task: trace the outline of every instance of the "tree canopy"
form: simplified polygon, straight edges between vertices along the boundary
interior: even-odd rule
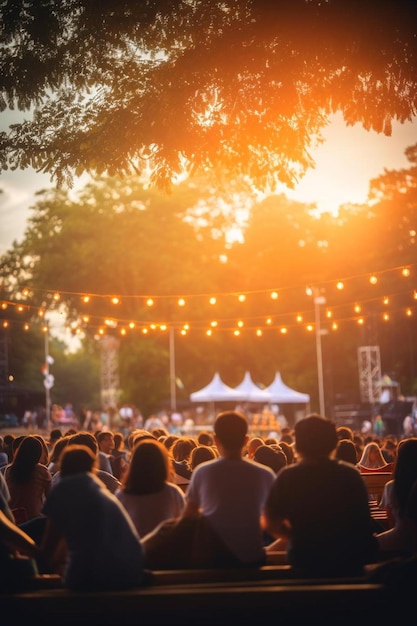
[[[219,199],[200,183],[196,186],[185,180],[169,196],[152,188],[144,189],[136,177],[95,180],[77,195],[56,188],[40,194],[22,242],[17,242],[0,260],[1,299],[0,320],[6,320],[16,384],[22,380],[42,382],[39,369],[42,356],[41,311],[56,309],[72,328],[87,333],[82,350],[96,354],[100,327],[120,338],[120,377],[123,399],[139,406],[145,413],[159,409],[169,398],[169,339],[161,324],[174,328],[176,371],[185,388],[178,391],[178,398],[187,402],[189,393],[205,385],[216,370],[232,386],[239,383],[247,369],[256,381],[271,383],[277,367],[282,370],[289,385],[310,393],[314,407],[317,382],[314,332],[306,332],[307,325],[314,322],[313,299],[307,296],[305,288],[312,280],[326,300],[322,313],[324,377],[329,414],[336,397],[354,398],[358,388],[357,347],[363,345],[380,345],[383,371],[400,382],[403,393],[415,392],[417,376],[415,293],[417,156],[415,148],[406,151],[411,166],[399,171],[386,171],[371,183],[372,205],[345,207],[338,216],[314,217],[310,207],[275,194],[251,206],[241,243],[228,244],[225,235],[229,225],[225,215],[213,211]],[[66,386],[56,358],[57,383],[53,393],[85,403],[87,388],[98,391],[85,375],[78,394]],[[368,276],[376,271],[379,282],[371,286]],[[62,358],[67,373],[76,365]],[[335,283],[342,278],[346,286],[340,292]],[[26,319],[35,338],[22,328]],[[185,307],[178,306],[179,295],[185,296]],[[154,297],[154,306],[147,306],[148,295]],[[408,277],[400,272],[405,266],[411,271]],[[114,306],[112,296],[120,296],[120,302]],[[78,381],[74,374],[68,374],[69,380]],[[105,326],[108,318],[115,326]],[[237,337],[238,322],[243,324]],[[275,288],[279,297],[271,298]],[[246,294],[243,302],[236,296]],[[91,295],[87,303],[82,296]]]
[[[392,120],[407,121],[417,112],[417,3],[413,0],[389,0],[378,3],[364,0],[49,0],[1,0],[0,5],[0,106],[28,111],[28,118],[0,134],[0,169],[33,167],[37,171],[48,172],[59,184],[85,171],[95,174],[150,173],[153,182],[166,189],[178,174],[204,171],[231,179],[246,175],[258,188],[274,188],[279,181],[291,186],[312,163],[309,151],[332,112],[341,111],[347,124],[361,123],[365,128],[390,134]]]

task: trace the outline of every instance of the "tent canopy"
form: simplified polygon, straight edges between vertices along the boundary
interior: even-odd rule
[[[210,383],[201,389],[190,394],[190,400],[193,402],[219,402],[226,401],[245,402],[262,403],[266,404],[275,403],[308,404],[310,401],[310,396],[290,388],[283,382],[279,372],[276,373],[274,381],[266,388],[262,389],[255,384],[247,370],[241,383],[234,388],[227,386],[221,379],[219,373],[215,373]]]
[[[238,386],[233,389],[237,392],[239,401],[252,402],[259,402],[268,403],[272,401],[272,395],[268,391],[257,386],[252,379],[250,373],[247,371],[244,376],[243,380]]]
[[[310,398],[309,394],[302,393],[294,390],[287,386],[282,380],[280,372],[276,372],[274,380],[266,389],[272,395],[272,402],[284,404],[285,403],[301,403],[305,404],[310,402]]]
[[[190,398],[191,402],[208,402],[231,401],[238,401],[239,399],[237,394],[234,389],[226,385],[221,379],[219,374],[215,373],[212,380],[208,385],[197,391],[191,393]]]

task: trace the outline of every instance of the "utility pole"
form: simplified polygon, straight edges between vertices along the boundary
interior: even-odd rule
[[[319,402],[319,409],[320,415],[325,416],[325,410],[324,387],[323,371],[322,350],[321,337],[322,335],[320,309],[320,305],[325,304],[326,300],[324,296],[321,296],[318,288],[314,286],[313,291],[315,318],[316,353],[318,380]]]
[[[176,384],[175,361],[175,343],[174,330],[173,326],[170,326],[169,331],[169,345],[170,367],[170,391],[171,411],[176,412]]]

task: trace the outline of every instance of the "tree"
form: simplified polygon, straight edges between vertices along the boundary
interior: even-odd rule
[[[150,171],[152,180],[163,188],[169,187],[174,177],[183,172],[210,172],[227,181],[246,174],[260,189],[274,188],[278,181],[291,185],[312,163],[309,150],[332,112],[341,111],[347,124],[361,123],[365,128],[390,134],[392,120],[407,121],[415,114],[417,101],[417,5],[414,0],[393,0],[377,3],[361,0],[154,0],[106,0],[3,0],[0,7],[1,39],[1,106],[33,111],[33,116],[0,135],[0,167],[24,168],[29,166],[48,173],[60,183],[83,171],[114,174]]]

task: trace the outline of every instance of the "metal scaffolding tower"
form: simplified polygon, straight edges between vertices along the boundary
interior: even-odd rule
[[[381,366],[379,346],[365,346],[358,348],[358,358],[359,376],[360,396],[362,402],[368,402],[372,404],[380,402],[381,386]]]
[[[106,335],[101,338],[101,402],[103,407],[117,407],[119,398],[119,375],[118,362],[119,340],[111,335]]]

